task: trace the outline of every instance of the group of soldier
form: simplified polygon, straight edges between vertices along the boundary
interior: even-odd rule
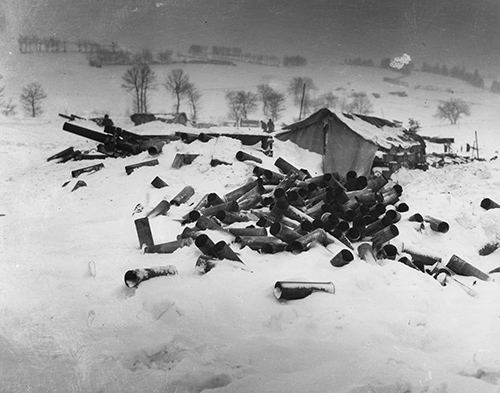
[[[275,128],[274,123],[271,118],[266,124],[264,121],[259,122],[261,123],[261,127],[264,132],[266,132],[270,133],[274,132]]]

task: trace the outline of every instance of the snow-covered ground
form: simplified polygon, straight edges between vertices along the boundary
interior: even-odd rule
[[[206,390],[223,392],[468,393],[473,392],[500,393],[500,343],[499,274],[492,283],[461,276],[459,280],[474,290],[474,297],[454,282],[443,288],[435,279],[389,259],[377,267],[357,259],[343,268],[333,268],[328,260],[341,249],[338,244],[314,248],[297,256],[289,253],[266,255],[233,246],[247,266],[245,270],[228,263],[200,276],[193,266],[200,253],[193,244],[170,255],[143,254],[138,245],[132,212],[139,202],[149,210],[165,197],[170,198],[186,185],[195,187],[194,204],[207,192],[225,193],[244,183],[251,174],[251,166],[235,161],[231,165],[209,166],[211,157],[230,159],[242,146],[235,140],[225,138],[186,145],[178,141],[165,146],[158,166],[140,168],[127,177],[124,166],[150,158],[146,153],[124,159],[105,159],[103,171],[79,176],[89,185],[74,192],[70,171],[91,164],[86,162],[48,163],[45,158],[68,146],[90,150],[96,144],[61,131],[63,121],[54,116],[66,101],[69,112],[91,113],[93,106],[106,101],[110,112],[123,117],[126,104],[109,92],[120,93],[118,78],[115,90],[95,86],[76,74],[69,93],[47,103],[52,112],[41,120],[3,119],[0,123],[0,215],[0,265],[0,392],[200,392]],[[485,211],[478,205],[484,196],[500,202],[500,164],[494,161],[422,171],[401,171],[394,176],[404,188],[403,200],[410,204],[410,212],[403,215],[398,240],[438,254],[445,261],[455,253],[486,272],[500,265],[498,251],[488,256],[478,256],[478,248],[500,235],[500,209]],[[429,134],[445,129],[458,138],[480,126],[492,132],[479,141],[492,152],[497,149],[493,105],[497,97],[462,85],[465,98],[478,103],[471,117],[456,127],[434,127]],[[271,290],[277,280],[333,281],[336,294],[314,294],[302,300],[278,303]],[[436,123],[432,116],[435,104],[425,110],[423,101],[416,98],[397,107],[398,98],[388,95],[375,104],[388,118],[414,118]],[[130,268],[175,264],[180,274],[148,280],[134,290],[125,287],[122,276]],[[319,173],[321,157],[288,143],[275,142],[275,158],[281,156],[314,174]],[[170,241],[182,230],[176,219],[189,210],[189,206],[173,207],[167,216],[150,219],[155,243]],[[442,235],[428,228],[420,232],[405,218],[415,212],[439,217],[450,223],[450,231]],[[334,71],[358,89],[373,76],[369,69],[341,67]],[[176,152],[201,153],[191,166],[170,169]],[[56,77],[45,72],[37,75],[48,89],[63,93]],[[170,185],[157,191],[149,183],[158,175]],[[236,67],[237,78],[246,72],[257,82],[265,76]],[[272,167],[274,160],[246,147],[242,148],[264,159],[264,166]],[[231,241],[231,237],[210,231],[211,239]],[[223,100],[214,102],[217,115],[224,113]],[[105,73],[112,71],[82,68],[82,72]],[[372,82],[370,90],[383,87]],[[439,83],[458,84],[453,79]],[[46,61],[39,64],[49,70]]]

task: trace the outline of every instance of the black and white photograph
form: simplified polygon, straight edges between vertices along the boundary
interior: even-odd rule
[[[500,0],[0,0],[0,393],[500,393]]]

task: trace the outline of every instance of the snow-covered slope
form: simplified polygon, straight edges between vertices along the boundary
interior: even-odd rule
[[[373,104],[373,115],[403,121],[406,125],[409,117],[420,121],[423,135],[456,137],[458,150],[474,140],[474,131],[478,131],[480,147],[488,158],[497,150],[488,142],[496,137],[496,124],[499,119],[496,108],[500,105],[500,95],[476,88],[456,79],[418,72],[402,79],[409,87],[400,86],[384,82],[383,77],[397,78],[399,74],[378,68],[349,66],[334,63],[329,66],[320,65],[297,68],[269,67],[241,63],[237,66],[187,65],[153,66],[157,79],[157,89],[152,92],[151,107],[152,112],[170,112],[175,102],[163,86],[169,71],[182,66],[202,92],[200,122],[217,122],[227,119],[228,110],[224,94],[230,90],[248,90],[256,92],[258,84],[267,83],[279,91],[286,92],[290,79],[296,76],[310,76],[319,90],[314,92],[317,96],[326,92],[332,92],[342,100],[354,91],[366,91]],[[0,72],[4,77],[7,97],[18,97],[23,86],[32,81],[40,81],[49,97],[45,104],[45,115],[52,119],[58,112],[73,113],[88,116],[110,113],[114,119],[123,117],[122,126],[130,126],[130,121],[125,121],[132,108],[132,98],[121,87],[121,78],[127,67],[123,66],[96,68],[88,66],[85,56],[78,54],[50,54],[24,55],[14,52],[0,60]],[[434,117],[438,102],[453,97],[462,98],[471,104],[471,116],[462,118],[457,125],[452,126]],[[288,124],[298,117],[299,108],[293,105],[293,100],[288,96],[285,110],[280,121]],[[264,117],[260,108],[249,117],[259,119]],[[408,96],[404,97],[388,94],[404,90]],[[189,111],[186,105],[182,110]],[[374,93],[381,97],[375,98]]]
[[[62,189],[72,170],[84,166],[83,162],[48,163],[43,159],[68,144],[73,136],[56,131],[57,123],[3,125],[1,129],[1,214],[2,285],[1,348],[2,391],[17,391],[27,384],[35,392],[99,391],[114,392],[199,392],[206,389],[228,392],[408,392],[497,392],[500,372],[498,329],[500,325],[496,304],[500,289],[497,282],[478,282],[469,278],[460,278],[478,294],[471,298],[458,284],[442,287],[433,279],[392,261],[374,267],[357,259],[345,268],[333,268],[328,261],[341,247],[317,248],[297,256],[285,252],[272,256],[259,254],[248,249],[239,250],[249,272],[228,264],[200,277],[193,268],[199,252],[194,246],[183,248],[170,255],[143,254],[138,248],[132,213],[139,202],[149,209],[165,197],[173,197],[185,184],[195,186],[194,203],[209,191],[224,193],[246,181],[252,167],[235,161],[232,166],[209,167],[211,156],[230,155],[242,146],[230,139],[184,145],[177,141],[165,147],[159,166],[142,168],[127,176],[123,166],[149,158],[145,154],[127,159],[105,159],[103,171],[81,177],[89,186],[70,193],[75,180]],[[483,211],[478,204],[483,195],[499,200],[500,166],[480,163],[425,172],[400,172],[396,177],[405,188],[404,198],[415,212],[427,213],[448,220],[452,229],[445,235],[426,230],[418,234],[410,224],[401,224],[401,240],[438,253],[445,259],[454,252],[486,271],[500,265],[499,256],[477,257],[478,246],[498,236],[497,211]],[[271,293],[276,280],[301,280],[332,281],[336,287],[336,295],[314,294],[303,300],[279,304]],[[149,280],[132,291],[123,286],[123,274],[127,269],[167,264],[177,265],[179,276]],[[168,216],[151,219],[155,242],[171,241],[182,229],[174,219],[190,209],[186,206],[172,209]],[[317,174],[321,157],[302,150],[289,142],[276,145],[276,154]],[[176,152],[194,152],[203,154],[191,165],[174,170],[169,167]],[[158,191],[148,183],[159,174],[170,186]],[[213,240],[231,238],[210,231]],[[254,151],[271,167],[274,160]]]
[[[235,161],[229,166],[210,167],[211,156],[229,159],[242,147],[237,141],[227,138],[185,145],[178,141],[165,146],[158,166],[140,168],[127,177],[124,166],[151,158],[146,153],[124,159],[105,159],[103,171],[79,176],[89,185],[72,193],[71,170],[87,166],[87,162],[48,163],[44,159],[69,145],[88,150],[96,144],[61,131],[62,120],[52,114],[66,109],[86,115],[104,108],[134,132],[123,117],[127,104],[115,69],[61,68],[75,77],[58,76],[54,59],[24,58],[33,65],[4,75],[11,94],[30,77],[24,70],[37,68],[36,78],[44,84],[49,94],[46,117],[40,120],[4,119],[0,122],[0,210],[0,282],[0,392],[32,391],[37,392],[248,392],[443,393],[498,392],[500,384],[498,281],[484,282],[463,276],[458,279],[475,291],[472,297],[456,282],[443,287],[431,277],[389,260],[376,267],[358,259],[343,268],[333,268],[328,260],[342,248],[335,244],[296,255],[284,253],[269,256],[233,246],[247,266],[245,270],[228,263],[200,277],[193,267],[200,253],[193,244],[170,255],[144,254],[139,250],[132,212],[139,203],[149,210],[165,197],[170,198],[186,185],[195,187],[194,204],[207,192],[225,193],[244,183],[251,173],[251,166]],[[477,255],[478,247],[499,237],[499,209],[485,211],[478,206],[484,196],[500,201],[500,165],[493,161],[426,171],[400,171],[395,177],[404,187],[403,199],[410,205],[410,212],[403,215],[399,240],[448,258],[453,252],[486,272],[500,265],[498,251],[486,257]],[[396,89],[381,82],[384,71],[340,66],[315,79],[325,90],[339,86],[383,93],[381,100],[374,100],[377,114],[404,120],[408,117],[421,118],[425,130],[471,133],[475,127],[483,126],[482,146],[496,149],[494,134],[485,131],[495,129],[493,106],[497,97],[462,85],[454,86],[466,100],[475,102],[470,119],[456,127],[430,127],[437,122],[432,117],[436,101],[446,94],[410,90],[408,99],[383,94]],[[210,68],[208,72],[224,74],[219,79],[203,77],[204,67],[187,69],[206,90],[203,112],[206,119],[224,114],[223,92],[209,88],[237,88],[275,79],[284,88],[291,70],[250,68]],[[271,292],[277,280],[333,281],[336,294],[314,294],[302,300],[279,304]],[[149,280],[134,290],[125,288],[122,275],[130,268],[175,264],[180,275]],[[319,174],[321,157],[291,144],[275,142],[275,156]],[[182,228],[176,219],[189,210],[189,205],[171,209],[168,216],[151,219],[155,242],[172,241]],[[441,235],[427,228],[419,233],[405,218],[414,211],[448,220],[450,231]],[[170,169],[176,152],[201,153],[191,166]],[[158,191],[149,184],[155,176],[160,176],[170,185]],[[264,166],[272,167],[274,160],[246,147],[242,148],[264,159]],[[211,239],[232,241],[229,236],[210,231]],[[142,126],[145,135],[159,125]],[[457,81],[439,79],[439,83],[457,85]],[[289,107],[288,118],[295,116]]]

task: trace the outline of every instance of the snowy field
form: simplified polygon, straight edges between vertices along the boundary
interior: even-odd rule
[[[432,277],[386,259],[380,267],[357,259],[343,268],[333,268],[328,260],[341,249],[337,243],[300,254],[282,253],[270,256],[235,246],[247,269],[228,263],[200,276],[194,269],[200,251],[194,246],[182,248],[170,255],[143,254],[138,245],[133,212],[139,202],[149,210],[165,197],[169,199],[187,184],[195,187],[194,204],[209,191],[223,194],[246,182],[253,167],[242,162],[210,167],[211,157],[230,159],[242,148],[239,142],[225,138],[186,145],[176,141],[164,147],[159,166],[140,168],[127,177],[124,166],[149,159],[148,153],[123,159],[105,159],[103,171],[79,176],[89,185],[72,193],[71,170],[87,166],[87,162],[48,163],[45,158],[69,146],[90,150],[95,144],[61,130],[63,122],[55,114],[65,111],[87,115],[108,110],[114,119],[125,119],[128,102],[119,85],[123,69],[86,67],[83,60],[70,56],[57,67],[56,57],[25,56],[17,73],[12,60],[6,62],[4,74],[7,94],[14,94],[25,81],[39,80],[47,91],[46,115],[42,119],[4,118],[0,122],[0,215],[0,267],[0,392],[148,392],[191,393],[204,391],[229,392],[443,393],[500,392],[500,307],[500,275],[491,274],[496,281],[484,282],[467,276],[458,279],[473,291],[469,292],[453,281],[444,288]],[[478,205],[484,196],[500,202],[500,163],[487,161],[426,171],[400,171],[393,177],[405,188],[402,199],[410,205],[410,212],[403,215],[396,244],[404,242],[439,255],[446,261],[455,253],[485,272],[500,266],[498,251],[488,256],[478,256],[479,247],[500,237],[500,209],[485,211]],[[459,143],[470,142],[475,130],[480,134],[480,148],[487,159],[498,150],[495,107],[500,98],[452,79],[417,74],[409,85],[437,83],[473,103],[472,115],[457,126],[446,126],[433,117],[437,103],[449,93],[408,89],[408,99],[383,94],[400,88],[382,83],[382,77],[392,75],[386,71],[339,65],[313,79],[323,91],[338,86],[382,94],[373,114],[406,121],[410,116],[421,121],[424,134],[456,137]],[[186,67],[204,91],[202,118],[208,122],[225,116],[224,90],[273,81],[283,90],[292,71],[254,66],[232,67]],[[276,302],[272,290],[276,280],[333,281],[336,294],[313,294],[305,299],[283,303]],[[274,160],[254,151],[270,169],[278,155],[318,175],[322,158],[288,143],[276,142]],[[168,216],[150,219],[155,243],[170,241],[183,229],[176,219],[191,209],[186,205],[172,208]],[[173,264],[180,274],[148,280],[134,290],[124,286],[123,275],[128,269]],[[419,232],[406,218],[416,212],[436,216],[450,223],[450,231],[444,235],[427,228]],[[170,169],[176,152],[201,153],[192,165]],[[158,191],[149,184],[155,176],[160,176],[170,185]],[[214,240],[233,240],[229,236],[208,232]],[[296,108],[289,108],[283,120],[292,120]],[[154,110],[162,110],[159,91]],[[310,69],[303,72],[313,76],[318,70]],[[170,107],[172,103],[163,91],[162,95]],[[132,131],[130,123],[123,120],[123,126]]]

